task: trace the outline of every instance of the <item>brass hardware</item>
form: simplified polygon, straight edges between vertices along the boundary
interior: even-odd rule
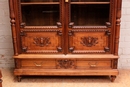
[[[91,68],[96,68],[97,66],[97,62],[94,63],[90,62],[87,64],[89,64]]]
[[[35,62],[34,61],[35,66],[39,67],[42,66],[42,62],[39,64],[38,64]]]
[[[65,2],[69,2],[69,0],[65,0]]]
[[[90,65],[90,67],[94,68],[98,65],[92,65],[94,64]]]

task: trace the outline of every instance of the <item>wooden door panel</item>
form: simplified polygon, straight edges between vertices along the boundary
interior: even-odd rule
[[[109,49],[109,41],[110,43],[109,39],[109,35],[106,33],[109,31],[102,31],[104,30],[92,32],[91,31],[87,31],[83,30],[84,31],[77,31],[73,30],[71,31],[72,35],[70,35],[69,40],[69,51],[73,53],[103,53],[111,51]]]
[[[61,36],[63,35],[59,35],[59,31],[49,32],[51,31],[45,32],[47,31],[43,32],[38,32],[34,31],[36,32],[24,32],[24,34],[25,35],[21,36],[22,48],[23,52],[28,53],[57,53],[62,51],[61,40]]]

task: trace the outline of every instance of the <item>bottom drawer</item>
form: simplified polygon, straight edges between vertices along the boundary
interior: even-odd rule
[[[96,60],[92,59],[94,60],[90,59],[92,60],[84,59],[72,59],[66,58],[68,59],[21,59],[19,60],[18,58],[19,62],[20,63],[17,63],[18,68],[27,68],[32,69],[36,68],[35,69],[39,68],[44,69],[111,69],[112,67],[112,60]]]
[[[50,60],[36,59],[22,59],[21,62],[21,68],[37,68],[50,69],[54,69],[55,67],[55,60]]]
[[[110,69],[112,64],[111,65],[111,60],[77,60],[77,69]]]

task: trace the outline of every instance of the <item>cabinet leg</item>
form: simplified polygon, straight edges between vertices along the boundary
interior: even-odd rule
[[[111,78],[111,82],[114,82],[116,78],[116,76],[111,75],[110,80]]]
[[[17,76],[17,81],[20,82],[21,82],[21,78],[23,78],[21,76]]]

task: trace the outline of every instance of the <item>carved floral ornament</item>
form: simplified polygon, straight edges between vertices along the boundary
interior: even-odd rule
[[[45,46],[49,46],[47,45],[51,44],[50,39],[49,37],[35,37],[33,40],[35,41],[33,43],[38,46],[44,47]]]
[[[87,37],[83,37],[81,38],[81,42],[80,43],[84,46],[91,47],[96,45],[97,43],[98,45],[98,40],[97,42],[98,38],[89,36]]]
[[[74,69],[75,67],[75,60],[63,59],[59,60],[57,60],[57,69],[71,69],[69,68]]]

